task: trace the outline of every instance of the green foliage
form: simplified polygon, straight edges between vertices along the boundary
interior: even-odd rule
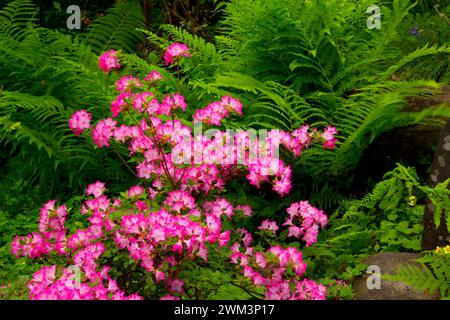
[[[354,173],[366,148],[382,134],[396,128],[419,124],[437,126],[443,125],[442,118],[450,117],[450,109],[446,106],[424,108],[416,112],[404,111],[409,97],[429,97],[438,91],[440,86],[433,81],[417,77],[413,81],[397,77],[419,61],[430,58],[439,59],[450,54],[450,48],[445,41],[432,45],[417,43],[405,52],[402,42],[409,33],[402,25],[414,4],[407,0],[395,0],[391,4],[379,3],[383,16],[381,29],[367,29],[366,22],[369,16],[366,11],[373,1],[348,0],[344,1],[238,0],[227,3],[223,10],[224,18],[219,24],[219,33],[214,39],[214,43],[209,43],[178,28],[168,25],[160,26],[166,36],[162,39],[153,33],[147,33],[149,41],[161,49],[166,47],[168,38],[186,43],[191,47],[192,57],[183,69],[190,84],[194,86],[193,95],[210,101],[223,94],[238,94],[246,106],[244,120],[237,124],[227,123],[229,127],[276,128],[288,130],[305,123],[321,127],[331,124],[337,127],[339,131],[337,150],[330,151],[317,148],[306,150],[296,165],[303,178],[310,182],[311,188],[306,191],[306,196],[318,200],[321,207],[335,207],[355,178]]]
[[[405,22],[402,26],[403,30],[408,33],[403,40],[401,50],[408,51],[415,47],[424,46],[428,44],[435,45],[448,45],[448,40],[450,36],[450,3],[446,5],[444,0],[440,5],[435,8],[439,1],[438,1],[430,8],[426,8],[425,4],[422,3],[417,6],[417,10],[412,14],[407,16]],[[427,78],[449,83],[450,77],[450,61],[447,54],[442,53],[420,59],[403,70],[403,76],[410,78]]]
[[[29,28],[33,26],[37,22],[36,15],[36,9],[33,4],[31,0],[26,0],[22,1],[14,1],[10,3],[4,8],[0,12],[0,34],[8,36],[18,40],[24,39]]]
[[[450,232],[450,190],[449,188],[450,178],[445,181],[438,184],[433,188],[426,186],[421,186],[420,190],[427,194],[434,209],[434,222],[436,229],[440,226],[442,217],[445,217],[446,225],[449,232]]]
[[[7,212],[0,210],[0,299],[27,299],[28,295],[28,290],[26,286],[30,279],[33,272],[37,271],[39,267],[29,263],[29,258],[23,258],[17,259],[10,254],[10,243],[14,236],[19,233],[25,233],[34,228],[38,217],[36,215],[21,211],[21,213],[10,216]],[[15,203],[16,210],[20,210],[20,203],[15,199],[10,198],[8,205]],[[23,202],[30,199],[23,198],[19,199]]]
[[[401,266],[396,275],[383,275],[387,280],[394,281],[399,281],[411,286],[418,290],[430,293],[439,292],[442,299],[450,299],[450,254],[430,252],[427,252],[420,258],[416,260],[420,265],[414,265],[410,264]]]
[[[82,40],[78,37],[35,26],[35,16],[37,9],[28,1],[13,1],[0,11],[1,26],[0,31],[0,88],[0,142],[9,155],[1,155],[9,158],[6,174],[10,174],[19,180],[28,181],[28,186],[40,184],[43,193],[62,192],[62,186],[71,188],[78,191],[85,187],[86,180],[101,179],[114,185],[120,180],[130,180],[130,176],[119,155],[126,155],[127,151],[117,147],[112,151],[96,150],[93,144],[88,145],[70,131],[67,122],[73,112],[79,109],[86,109],[93,114],[93,120],[106,116],[109,112],[110,97],[109,90],[109,75],[103,74],[98,67],[98,55],[91,50],[88,42]],[[112,34],[109,44],[125,45],[121,32]],[[130,5],[125,2],[113,10],[124,10]],[[101,23],[103,33],[107,29],[106,24]],[[66,189],[66,194],[71,192]]]
[[[120,2],[110,9],[106,15],[98,18],[94,24],[90,26],[90,31],[86,39],[87,43],[91,45],[92,49],[97,53],[110,49],[120,49],[132,52],[136,51],[138,43],[139,43],[143,40],[142,33],[138,32],[137,29],[145,27],[145,20],[140,2],[136,0],[129,0]]]
[[[353,200],[342,203],[332,218],[340,220],[338,224],[340,232],[344,230],[363,231],[372,235],[372,247],[376,251],[420,250],[420,241],[422,230],[422,221],[424,206],[420,204],[425,197],[437,201],[432,192],[425,192],[420,182],[414,169],[405,167],[399,164],[395,169],[385,174],[382,181],[376,184],[372,191],[360,200]],[[435,190],[441,189],[440,184]]]
[[[387,251],[420,251],[420,243],[422,231],[422,221],[424,209],[423,200],[427,198],[431,201],[445,205],[436,191],[446,187],[446,183],[439,184],[434,188],[430,188],[421,184],[414,169],[405,167],[399,164],[395,169],[386,174],[363,199],[343,201],[340,206],[332,215],[329,222],[330,228],[320,233],[318,242],[312,246],[304,249],[304,255],[308,260],[308,272],[317,277],[336,278],[350,281],[355,277],[360,275],[368,268],[361,261],[371,253]]]
[[[240,223],[249,231],[254,231],[261,220],[269,218],[282,223],[287,204],[293,200],[306,199],[323,209],[339,207],[330,218],[329,228],[320,234],[318,243],[302,250],[308,266],[307,276],[328,285],[332,296],[345,299],[352,298],[351,286],[334,285],[335,278],[349,283],[368,269],[361,261],[369,254],[381,251],[419,251],[422,228],[423,200],[428,199],[435,208],[434,222],[438,227],[444,214],[450,231],[450,179],[432,188],[421,184],[414,169],[400,166],[388,172],[362,200],[344,199],[354,180],[358,179],[354,172],[367,148],[382,134],[397,128],[413,125],[440,126],[450,115],[448,105],[422,108],[418,111],[406,111],[409,97],[431,98],[450,76],[448,25],[445,19],[421,1],[397,0],[386,2],[367,0],[234,0],[218,4],[224,15],[212,43],[175,25],[161,25],[155,33],[145,30],[145,20],[140,0],[119,1],[83,33],[75,34],[63,30],[55,31],[38,26],[37,9],[31,0],[9,2],[0,12],[0,161],[4,166],[1,171],[0,196],[0,298],[23,299],[28,294],[25,285],[35,269],[25,258],[12,259],[9,246],[13,235],[27,233],[34,227],[43,194],[56,193],[60,199],[81,191],[88,181],[99,179],[111,185],[111,193],[121,189],[119,180],[130,186],[134,181],[123,159],[128,152],[115,144],[111,150],[98,149],[68,131],[67,120],[76,109],[87,109],[95,120],[110,115],[109,106],[112,98],[109,86],[116,76],[102,73],[97,66],[99,53],[108,49],[124,49],[125,73],[143,77],[153,69],[163,74],[166,91],[180,90],[188,102],[187,118],[196,109],[226,94],[238,95],[245,107],[243,120],[226,119],[225,128],[278,128],[289,131],[306,123],[319,129],[331,124],[339,130],[337,150],[307,149],[294,165],[299,176],[292,195],[281,200],[272,200],[270,189],[245,187],[238,182],[228,187],[227,197],[233,202],[250,204],[259,215]],[[212,269],[192,263],[186,270],[186,295],[193,299],[247,299],[260,297],[260,292],[249,292],[245,279],[236,279],[234,270],[228,266],[222,252],[209,256]],[[449,255],[429,253],[417,261],[422,265],[402,267],[397,275],[387,277],[427,291],[439,290],[443,298],[450,298]],[[161,287],[144,277],[145,271],[112,246],[104,256],[104,263],[112,266],[112,274],[122,286],[150,297],[160,297]],[[170,67],[173,74],[157,64],[164,50],[173,41],[187,43],[193,56],[179,67]],[[366,27],[367,6],[378,3],[382,10],[381,30],[371,30]],[[85,224],[81,214],[70,214],[67,228],[73,232]],[[140,44],[145,36],[152,47],[147,57],[139,56]],[[255,239],[258,245],[268,241],[263,233],[257,233]],[[67,204],[74,207],[83,197],[73,197]],[[438,8],[448,18],[450,6]],[[415,36],[408,32],[417,25],[419,34]],[[124,212],[115,212],[117,220]]]
[[[162,52],[166,49],[171,42],[175,41],[187,44],[192,54],[189,60],[189,63],[184,65],[183,70],[190,78],[207,78],[212,76],[215,70],[220,69],[223,65],[222,56],[216,49],[215,45],[196,35],[191,34],[185,30],[179,27],[167,24],[162,24],[159,29],[163,36],[163,37],[158,36],[156,33],[145,30],[139,30],[147,36],[148,41]]]

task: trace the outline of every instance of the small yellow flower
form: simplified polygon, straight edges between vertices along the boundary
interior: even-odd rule
[[[450,254],[450,245],[448,245],[444,247],[436,247],[435,252],[435,253],[440,254]]]
[[[417,200],[415,196],[411,195],[409,198],[409,204],[410,206],[414,206],[415,205]]]

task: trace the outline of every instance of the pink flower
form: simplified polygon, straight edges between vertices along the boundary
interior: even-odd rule
[[[169,206],[174,211],[178,213],[179,213],[183,210],[187,210],[194,209],[196,205],[195,199],[188,193],[184,191],[171,191],[165,201],[165,204]]]
[[[150,103],[150,99],[154,96],[152,93],[148,92],[144,92],[142,93],[136,93],[134,97],[133,103],[133,107],[136,109],[140,112],[145,109],[148,108],[148,104]],[[143,107],[144,105],[144,109]]]
[[[141,87],[142,85],[143,84],[139,83],[139,79],[132,76],[124,76],[116,82],[116,90],[119,91],[123,92],[128,91],[133,91],[133,89],[137,87]]]
[[[219,235],[219,247],[223,247],[227,245],[230,239],[230,234],[231,234],[230,230],[224,232]]]
[[[230,112],[234,112],[242,116],[242,103],[237,99],[235,99],[229,96],[223,96],[220,102],[213,102],[203,109],[198,109],[195,113],[193,117],[194,121],[198,121],[209,124],[214,125],[220,126],[222,119],[229,116]]]
[[[248,205],[238,205],[234,208],[237,210],[242,211],[242,213],[246,216],[251,217],[252,215],[252,208]]]
[[[298,238],[299,238],[302,232],[302,229],[298,227],[294,226],[290,226],[288,229],[289,232],[288,233],[287,237],[295,236],[293,237]]]
[[[94,183],[89,185],[88,186],[86,190],[87,195],[94,195],[95,198],[97,198],[101,196],[105,190],[105,183],[98,181]]]
[[[125,143],[125,142],[127,138],[131,138],[132,136],[131,128],[123,124],[119,127],[116,127],[114,130],[114,139],[123,143]]]
[[[121,92],[116,98],[115,100],[111,102],[111,110],[110,108],[113,117],[115,117],[120,114],[123,110],[127,110],[127,107],[131,105],[133,102],[134,95],[132,93],[128,92]]]
[[[141,185],[137,185],[132,187],[128,190],[128,197],[131,197],[138,196],[142,195],[145,190],[144,187],[140,186]]]
[[[160,271],[156,271],[155,276],[156,281],[158,282],[162,281],[166,279],[166,276],[164,272]]]
[[[148,210],[148,207],[146,203],[140,200],[139,200],[135,202],[135,205],[138,210],[143,211]]]
[[[166,66],[167,65],[175,63],[177,60],[184,56],[188,58],[190,57],[189,49],[186,44],[180,43],[172,43],[168,48],[165,53],[164,58]]]
[[[275,233],[279,228],[276,223],[276,222],[265,219],[258,228],[260,230],[266,230],[271,232],[275,234]]]
[[[277,192],[281,196],[285,195],[289,193],[291,188],[291,183],[290,179],[284,178],[286,179],[283,179],[275,181],[273,188],[273,190]],[[290,175],[289,176],[290,178]]]
[[[256,253],[255,254],[255,260],[256,264],[260,266],[261,268],[265,268],[266,266],[266,261],[265,257],[262,253],[258,252]]]
[[[326,287],[311,280],[305,279],[296,283],[296,291],[294,292],[293,299],[298,300],[326,300]]]
[[[290,237],[300,238],[300,236],[304,236],[301,238],[306,242],[306,246],[309,246],[316,242],[319,230],[319,227],[324,228],[328,222],[328,217],[320,210],[310,205],[308,201],[302,201],[293,203],[288,207],[287,212],[289,216],[283,224],[283,226],[289,226],[289,232],[287,236]],[[296,225],[300,223],[301,227]]]
[[[153,70],[148,76],[144,78],[144,81],[155,82],[163,79],[163,77],[160,73],[155,70]]]
[[[68,122],[69,124],[69,128],[73,130],[73,131],[76,135],[80,135],[85,129],[90,129],[91,114],[89,113],[85,110],[80,110],[76,112],[75,112],[69,120]]]
[[[183,289],[184,283],[182,280],[176,279],[170,283],[170,289],[175,292],[182,293],[185,291]]]
[[[230,96],[225,96],[221,98],[221,103],[227,111],[232,112],[234,111],[235,112],[240,115],[242,115],[242,110],[243,106],[241,102],[237,99],[235,99]]]
[[[170,95],[166,95],[166,96],[163,101],[163,105],[166,105],[169,109],[173,110],[179,108],[185,111],[187,107],[187,105],[183,96],[179,94],[174,94]]]
[[[98,122],[96,126],[92,132],[92,136],[95,144],[99,147],[110,146],[109,142],[114,133],[114,129],[117,122],[112,120],[111,118],[107,118]]]
[[[161,297],[160,300],[180,300],[180,298],[169,294],[168,295]]]
[[[329,126],[328,126],[321,135],[321,136],[324,140],[323,144],[324,149],[332,149],[334,148],[337,141],[337,140],[334,135],[338,134],[337,133],[337,129],[335,127]]]
[[[117,56],[117,51],[114,50],[110,50],[102,54],[99,59],[99,67],[106,73],[115,68],[120,68],[119,59]]]

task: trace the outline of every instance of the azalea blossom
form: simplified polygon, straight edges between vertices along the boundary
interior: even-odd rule
[[[155,82],[164,78],[160,73],[155,70],[152,70],[149,75],[143,79],[144,81]]]
[[[105,183],[98,181],[94,183],[89,185],[86,190],[86,193],[89,197],[89,195],[93,195],[97,198],[101,196],[105,190]]]
[[[69,128],[73,130],[73,131],[76,135],[80,135],[85,130],[90,128],[90,122],[92,118],[91,114],[85,110],[80,110],[76,112],[75,112],[69,120],[68,122],[69,124]]]
[[[189,50],[188,46],[182,43],[172,43],[167,49],[164,56],[165,64],[167,65],[175,63],[177,60],[184,56],[185,57],[189,58],[190,56]]]
[[[111,50],[106,52],[105,52],[100,56],[99,61],[99,67],[106,73],[112,70],[112,69],[116,69],[121,67],[119,63],[119,59],[117,56],[117,51],[115,50]]]

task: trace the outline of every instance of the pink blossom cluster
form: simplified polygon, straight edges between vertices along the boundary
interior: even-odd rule
[[[262,222],[258,228],[259,230],[263,230],[268,231],[273,234],[277,233],[276,232],[279,228],[276,223],[275,221],[271,221],[267,219],[263,221]]]
[[[100,56],[99,61],[99,68],[101,69],[106,73],[112,70],[113,69],[117,69],[121,67],[119,63],[118,52],[115,50],[110,50],[106,52],[105,52]]]
[[[72,267],[60,269],[61,276],[57,279],[57,265],[45,266],[35,273],[28,285],[30,292],[30,299],[35,300],[143,300],[138,294],[133,294],[126,296],[124,292],[120,290],[116,282],[108,275],[109,267],[104,267],[99,271],[95,271],[98,267],[95,261],[104,250],[103,244],[102,243],[92,244],[81,250],[75,255],[74,260],[75,264]]]
[[[209,213],[205,213],[206,219],[204,224],[191,218],[202,216],[202,209],[198,207],[191,195],[182,191],[172,191],[165,200],[166,207],[155,212],[132,214],[123,216],[120,225],[120,229],[116,231],[114,239],[119,249],[127,249],[131,258],[137,260],[149,272],[153,274],[156,282],[165,282],[170,294],[180,294],[184,292],[184,282],[176,277],[178,275],[174,271],[183,259],[189,258],[193,260],[197,257],[208,262],[208,251],[207,244],[217,243],[219,248],[227,245],[230,238],[230,231],[222,231],[220,204],[213,204],[214,209]]]
[[[140,112],[146,112],[149,116],[158,115],[171,115],[173,110],[180,109],[186,112],[187,105],[183,96],[179,94],[171,94],[164,97],[161,102],[156,98],[155,98],[153,93],[147,91],[134,93],[130,91],[122,91],[111,104],[111,112],[113,117],[117,117],[121,113],[126,112],[133,108]],[[119,84],[121,85],[117,87],[126,90],[131,90],[134,88],[142,86],[140,83],[131,85]],[[140,81],[136,77],[134,81]]]
[[[57,200],[51,200],[44,205],[40,211],[39,228],[39,232],[34,232],[24,237],[20,237],[16,236],[14,240],[11,244],[11,253],[16,256],[27,256],[31,258],[39,258],[43,255],[47,255],[54,252],[60,254],[65,254],[67,240],[66,237],[66,229],[64,224],[67,216],[67,210],[65,205],[59,206],[55,206]]]
[[[332,149],[334,148],[337,141],[337,139],[335,136],[337,133],[337,129],[335,128],[336,127],[328,126],[321,135],[324,141],[323,143],[323,147],[326,149]]]
[[[109,146],[111,137],[114,135],[114,126],[118,123],[110,118],[108,118],[98,122],[94,129],[92,131],[92,137],[94,141],[95,144],[99,147]]]
[[[298,239],[301,235],[307,246],[317,242],[317,239],[319,228],[324,228],[328,222],[328,217],[320,210],[310,205],[308,201],[299,201],[291,204],[287,210],[288,216],[282,226],[289,226],[288,231],[288,237],[292,236]]]
[[[326,296],[326,287],[306,278],[302,278],[306,270],[307,266],[302,259],[302,253],[294,247],[289,247],[284,249],[279,245],[270,247],[266,252],[259,252],[250,246],[251,239],[247,231],[242,231],[244,247],[238,243],[234,243],[231,247],[231,262],[242,266],[244,277],[249,278],[253,285],[265,287],[265,299],[270,300],[301,300],[305,299],[314,300],[325,300]],[[293,278],[290,274],[294,274]]]
[[[116,82],[116,90],[121,92],[132,91],[133,91],[133,89],[137,87],[141,87],[142,85],[139,81],[139,79],[135,77],[131,76],[124,76]]]
[[[75,112],[69,120],[68,123],[69,123],[69,127],[76,135],[80,135],[85,130],[90,128],[91,114],[89,113],[85,110],[80,110],[76,112]]]
[[[164,56],[165,63],[166,65],[173,64],[178,61],[181,57],[186,56],[184,57],[190,58],[190,56],[189,49],[187,45],[182,43],[172,43],[167,49]]]
[[[97,198],[104,194],[103,193],[105,190],[105,183],[98,181],[96,181],[88,186],[86,190],[86,194],[89,196],[92,195],[96,198]]]
[[[201,134],[194,137],[191,129],[178,120],[163,120],[156,115],[161,114],[170,115],[172,110],[179,108],[185,111],[186,103],[180,94],[167,95],[160,105],[154,98],[147,109],[148,118],[133,126],[122,125],[117,127],[117,122],[110,118],[99,121],[92,132],[94,143],[99,147],[109,146],[111,137],[123,144],[129,139],[130,155],[138,153],[144,154],[144,160],[137,165],[138,177],[149,179],[153,176],[164,177],[169,180],[179,181],[181,189],[209,192],[213,188],[221,189],[224,182],[222,178],[224,171],[229,171],[229,165],[236,166],[242,162],[244,169],[246,162],[248,172],[247,179],[258,188],[262,182],[272,182],[274,191],[282,195],[288,194],[291,187],[291,168],[278,159],[278,155],[271,150],[263,151],[265,147],[275,140],[274,137],[280,132],[284,137],[289,134],[282,131],[275,130],[269,131],[269,138],[265,141],[252,141],[248,132],[242,131],[233,136],[226,132],[217,131],[214,139]],[[169,152],[161,153],[161,143],[173,149]],[[186,168],[184,165],[193,163],[200,164]],[[263,152],[267,157],[256,157]],[[183,155],[173,160],[172,155]],[[291,146],[297,138],[291,138]],[[292,148],[302,148],[296,145]],[[271,181],[270,176],[275,176]]]
[[[154,70],[149,73],[147,77],[146,77],[142,80],[147,81],[153,83],[163,79],[164,78],[158,71]]]
[[[282,161],[275,157],[267,157],[258,159],[256,163],[253,163],[249,165],[248,175],[246,176],[250,184],[254,185],[259,188],[262,181],[263,182],[268,182],[270,177],[271,176],[275,176],[272,182],[273,187],[272,189],[282,196],[288,194],[291,188],[291,177],[292,171],[290,167],[285,165]]]
[[[208,124],[220,126],[223,119],[227,117],[233,112],[239,115],[242,115],[242,103],[237,99],[235,99],[229,96],[225,96],[218,102],[214,102],[210,104],[206,107],[202,109],[197,110],[193,117],[194,121],[199,121]]]
[[[272,246],[265,252],[260,252],[251,247],[252,237],[250,233],[244,229],[237,230],[241,237],[241,243],[237,242],[231,246],[231,262],[242,266],[245,277],[249,278],[254,285],[264,287],[266,299],[286,300],[287,299],[299,300],[308,299],[318,299],[322,300],[326,298],[326,287],[313,281],[303,278],[307,266],[302,259],[302,254],[297,248],[293,247],[282,248],[280,245]],[[317,241],[317,234],[315,233],[319,227],[325,227],[328,220],[326,215],[320,210],[311,206],[307,201],[300,201],[292,204],[288,209],[289,216],[283,226],[289,226],[289,237],[295,227],[294,223],[301,222],[302,226],[299,232],[304,234],[304,239],[309,246]],[[274,235],[279,228],[275,222],[267,219],[262,222],[258,228],[260,230],[266,231]],[[295,278],[289,277],[291,271],[295,274]]]
[[[309,146],[311,142],[322,139],[325,147],[331,147],[335,132],[331,126],[325,134],[318,134],[316,129],[310,130],[309,126],[305,125],[291,133],[280,130],[270,130],[265,138],[256,138],[251,132],[242,130],[236,134],[217,130],[212,138],[206,134],[194,134],[190,128],[174,117],[174,111],[178,109],[186,112],[187,104],[182,94],[161,94],[154,88],[141,84],[139,79],[132,76],[124,76],[116,84],[117,90],[121,91],[111,105],[112,116],[116,117],[122,113],[134,114],[133,119],[137,119],[132,126],[125,124],[117,126],[118,122],[109,118],[99,121],[92,131],[93,142],[99,147],[109,147],[111,138],[120,143],[128,143],[131,156],[141,154],[145,157],[136,166],[138,177],[146,179],[156,179],[182,190],[208,193],[214,190],[221,190],[228,179],[243,173],[251,184],[259,188],[262,183],[270,183],[274,191],[283,196],[290,192],[292,170],[279,159],[277,146],[282,145],[295,156],[299,156],[303,148]],[[197,110],[193,117],[194,121],[204,122],[210,124],[220,125],[223,118],[233,113],[242,115],[243,104],[236,98],[225,96],[220,101],[212,103],[203,109]],[[159,74],[155,73],[147,77],[160,78]],[[143,91],[135,92],[140,87]],[[157,92],[145,91],[152,89]]]

